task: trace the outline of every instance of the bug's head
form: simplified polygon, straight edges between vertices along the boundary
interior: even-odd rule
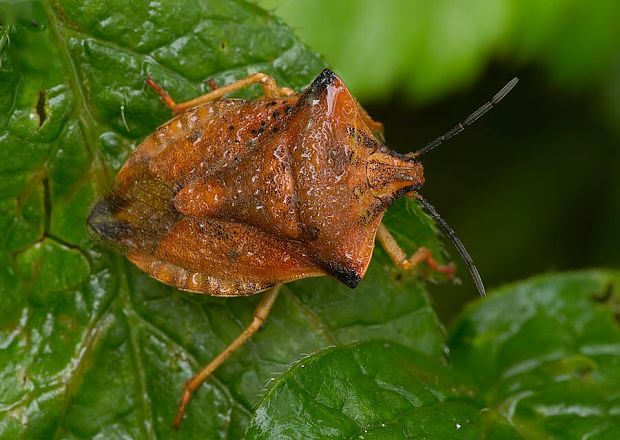
[[[391,199],[420,188],[424,182],[423,167],[421,163],[412,158],[402,155],[383,146],[379,148],[368,157],[366,171],[370,189],[374,196],[381,199]]]

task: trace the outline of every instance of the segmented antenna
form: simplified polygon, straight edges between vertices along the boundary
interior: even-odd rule
[[[451,240],[468,267],[479,294],[483,297],[486,295],[485,288],[478,271],[470,255],[460,240],[452,229],[439,214],[429,202],[417,193],[413,196],[421,202],[424,209],[440,226],[443,231]]]
[[[515,77],[509,82],[498,92],[494,95],[492,99],[483,105],[475,111],[462,122],[458,124],[453,128],[441,136],[432,141],[417,151],[406,155],[412,157],[417,157],[425,154],[432,150],[447,140],[462,132],[465,128],[473,123],[501,101],[511,90],[518,83],[518,78]]]

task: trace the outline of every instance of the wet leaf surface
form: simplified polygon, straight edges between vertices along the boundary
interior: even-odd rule
[[[477,303],[464,312],[453,329],[448,340],[453,356],[454,367],[472,379],[484,393],[487,404],[501,410],[529,438],[615,438],[620,436],[620,281],[618,272],[593,272],[546,275],[499,289],[486,301]]]
[[[206,81],[213,79],[220,85],[257,71],[269,72],[283,85],[301,89],[324,67],[323,61],[299,42],[285,25],[266,12],[244,1],[208,1],[190,13],[173,0],[147,4],[120,2],[76,2],[68,1],[34,3],[28,19],[2,31],[0,62],[0,439],[102,438],[241,438],[268,381],[309,352],[359,341],[378,340],[399,344],[442,362],[444,354],[443,333],[422,286],[413,275],[400,272],[379,249],[363,283],[353,291],[328,278],[300,281],[288,285],[264,329],[220,368],[195,396],[179,433],[172,432],[171,425],[184,381],[229,344],[249,321],[258,298],[218,299],[176,291],[147,277],[122,258],[97,246],[86,233],[85,218],[94,199],[109,187],[112,178],[141,139],[171,116],[143,80],[149,74],[181,101],[209,90]],[[441,253],[432,223],[411,203],[399,202],[388,216],[388,223],[409,250],[423,244]]]
[[[324,350],[300,361],[275,381],[260,403],[250,424],[247,439],[275,438],[292,439],[355,438],[368,439],[443,438],[611,439],[620,437],[620,292],[620,273],[592,271],[588,272],[545,275],[496,290],[463,313],[448,338],[451,355],[451,365],[445,365],[416,351],[388,342],[368,342]]]
[[[246,438],[257,439],[277,438],[282,439],[340,439],[344,438],[377,439],[434,438],[482,438],[487,435],[503,433],[501,438],[521,438],[513,428],[495,414],[481,412],[482,405],[473,398],[475,391],[466,386],[450,369],[423,355],[398,345],[382,342],[368,342],[349,346],[324,350],[316,355],[302,360],[277,380],[256,411]]]

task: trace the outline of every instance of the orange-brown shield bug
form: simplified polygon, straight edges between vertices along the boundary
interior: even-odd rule
[[[186,385],[175,422],[178,427],[193,391],[234,351],[262,325],[278,295],[281,284],[311,276],[329,275],[353,288],[361,281],[370,261],[376,238],[397,265],[407,270],[423,262],[435,270],[451,275],[455,267],[439,265],[425,247],[408,257],[380,221],[393,199],[402,196],[415,197],[446,232],[467,264],[481,294],[485,291],[477,271],[464,246],[431,205],[416,192],[424,182],[423,168],[417,158],[464,129],[502,99],[518,81],[514,78],[488,102],[456,127],[414,153],[402,155],[383,145],[382,125],[372,120],[334,73],[325,69],[303,93],[279,87],[269,75],[258,73],[179,105],[151,79],[147,80],[176,116],[147,137],[119,171],[114,188],[93,207],[87,221],[92,232],[124,253],[129,260],[156,279],[183,290],[218,296],[243,296],[265,291],[252,321],[245,331]],[[261,85],[265,96],[255,100],[226,99],[225,95],[253,84]]]

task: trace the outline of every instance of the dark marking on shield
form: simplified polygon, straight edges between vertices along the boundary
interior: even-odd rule
[[[232,250],[228,252],[227,256],[228,260],[232,263],[236,262],[239,258],[240,257],[240,253],[234,250]]]
[[[192,131],[187,137],[187,140],[193,143],[200,139],[202,136],[202,131],[197,129],[197,130]]]
[[[353,269],[339,263],[334,262],[330,262],[325,264],[325,268],[327,272],[346,285],[351,288],[355,288],[361,280],[361,276]]]

